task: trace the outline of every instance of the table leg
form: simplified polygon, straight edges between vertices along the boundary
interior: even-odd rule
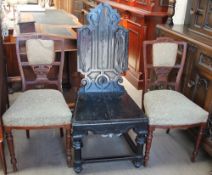
[[[81,155],[82,141],[82,137],[74,136],[73,135],[73,140],[74,156],[74,170],[76,173],[80,173],[82,170],[82,166]]]
[[[136,132],[137,134],[136,140],[137,148],[137,153],[136,153],[137,155],[135,159],[133,161],[134,166],[137,168],[139,168],[142,164],[143,166],[143,147],[145,142],[146,134],[140,133],[141,132]]]

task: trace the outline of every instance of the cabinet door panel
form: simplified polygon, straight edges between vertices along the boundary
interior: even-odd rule
[[[136,23],[132,22],[129,19],[128,22],[127,27],[129,31],[129,61],[128,59],[129,68],[136,71],[137,69],[138,71],[140,66],[141,66],[140,62],[142,54],[142,48],[141,50],[142,44],[142,43],[144,35],[144,28]]]
[[[130,24],[128,29],[129,31],[129,58],[128,63],[131,68],[135,70],[136,70],[137,59],[139,58],[140,54],[140,48],[139,44],[140,46],[139,40],[140,42],[140,36],[139,29],[135,30],[133,29],[136,27],[132,27]]]
[[[212,0],[210,0],[208,5],[208,9],[206,14],[206,18],[205,27],[211,29],[212,31]]]

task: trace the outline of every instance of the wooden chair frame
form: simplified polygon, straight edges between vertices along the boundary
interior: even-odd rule
[[[27,89],[28,89],[27,85],[46,84],[52,84],[56,85],[58,90],[62,92],[62,77],[64,61],[64,39],[53,36],[44,35],[40,34],[24,34],[26,35],[21,35],[17,37],[16,44],[16,49],[19,67],[20,73],[21,73],[22,83],[22,87],[23,91]],[[28,40],[29,39],[39,39],[52,40],[58,43],[56,44],[60,46],[59,52],[61,52],[60,61],[54,61],[51,65],[47,65],[46,67],[43,65],[30,65],[29,62],[23,62],[21,59],[21,55],[26,55],[26,53],[25,49],[20,49],[20,42]],[[11,162],[13,166],[13,171],[17,171],[17,167],[16,164],[17,162],[15,156],[13,139],[12,132],[13,129],[21,130],[25,130],[30,131],[28,130],[49,129],[56,128],[61,129],[65,129],[66,131],[66,145],[67,163],[70,168],[71,164],[71,124],[67,124],[65,125],[44,126],[40,127],[34,126],[26,127],[28,126],[20,127],[18,126],[14,127],[4,126],[5,132],[11,158]],[[57,80],[49,80],[47,76],[48,73],[52,66],[59,66],[59,71],[58,75]],[[28,81],[25,76],[23,69],[23,67],[31,67],[34,72],[36,76],[36,77],[34,81]]]
[[[160,85],[161,82],[165,88],[166,87],[170,86],[168,85],[174,86],[174,90],[179,91],[180,91],[180,83],[183,71],[183,69],[185,62],[186,55],[187,45],[185,42],[175,41],[174,40],[167,37],[160,37],[155,40],[149,41],[145,41],[143,44],[144,65],[144,69],[145,88],[143,92],[142,98],[142,102],[144,102],[144,93],[147,92],[151,85]],[[155,68],[152,64],[148,63],[152,61],[148,60],[147,51],[147,47],[156,43],[162,43],[165,42],[174,43],[178,44],[178,47],[182,45],[183,49],[181,55],[181,59],[180,63],[172,67],[159,67]],[[199,148],[201,140],[204,130],[206,126],[206,123],[195,123],[197,124],[187,125],[177,125],[179,126],[173,125],[168,125],[170,126],[164,125],[149,125],[148,132],[147,142],[146,147],[144,162],[144,165],[147,166],[149,158],[150,150],[152,142],[153,137],[153,133],[156,128],[167,129],[167,133],[169,133],[169,130],[177,128],[182,129],[186,129],[195,127],[199,127],[199,131],[196,142],[194,150],[191,157],[191,161],[194,162],[196,158]],[[155,83],[151,83],[149,77],[148,69],[152,69],[158,72],[157,77],[158,78]],[[168,82],[168,76],[170,72],[173,69],[178,69],[178,71],[175,82]],[[145,110],[144,107],[143,105],[143,109]],[[158,79],[161,81],[157,81]]]

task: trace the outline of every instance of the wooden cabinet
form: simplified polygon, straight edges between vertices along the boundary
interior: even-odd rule
[[[126,77],[136,88],[141,89],[143,88],[143,73],[144,69],[143,66],[143,61],[142,44],[144,40],[150,40],[156,38],[155,32],[155,28],[157,24],[162,24],[166,22],[168,15],[168,1],[164,0],[109,0],[111,1],[103,0],[81,0],[83,6],[79,15],[80,22],[84,24],[86,23],[85,15],[89,12],[90,8],[94,8],[97,3],[106,2],[110,4],[113,8],[117,9],[121,16],[121,20],[120,24],[129,30],[129,59],[128,61],[129,65],[129,69],[126,74]]]
[[[194,0],[192,2],[192,6],[190,11],[191,17],[190,29],[194,32],[199,32],[199,34],[205,35],[209,35],[210,38],[212,38],[212,4],[212,0],[198,0],[194,1]]]

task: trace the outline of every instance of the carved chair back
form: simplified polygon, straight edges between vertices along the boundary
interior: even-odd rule
[[[181,78],[182,76],[186,55],[187,45],[185,42],[177,41],[173,41],[175,40],[165,37],[161,37],[151,41],[144,41],[143,45],[144,67],[144,75],[145,87],[144,92],[147,92],[148,90],[157,89],[165,89],[169,88],[174,90],[179,91]]]
[[[122,81],[121,74],[128,69],[128,31],[122,27],[119,26],[120,17],[116,10],[112,9],[108,4],[101,3],[96,8],[91,10],[87,15],[88,25],[84,26],[78,30],[78,71],[85,75],[85,77],[82,81],[82,86],[79,92],[85,92],[83,93],[92,92],[124,92],[124,88],[120,84]]]
[[[16,42],[16,49],[19,67],[20,72],[22,80],[22,87],[23,91],[27,89],[36,88],[44,88],[48,87],[57,89],[62,91],[62,79],[64,60],[64,39],[53,36],[49,36],[40,34],[25,34],[17,37]]]

